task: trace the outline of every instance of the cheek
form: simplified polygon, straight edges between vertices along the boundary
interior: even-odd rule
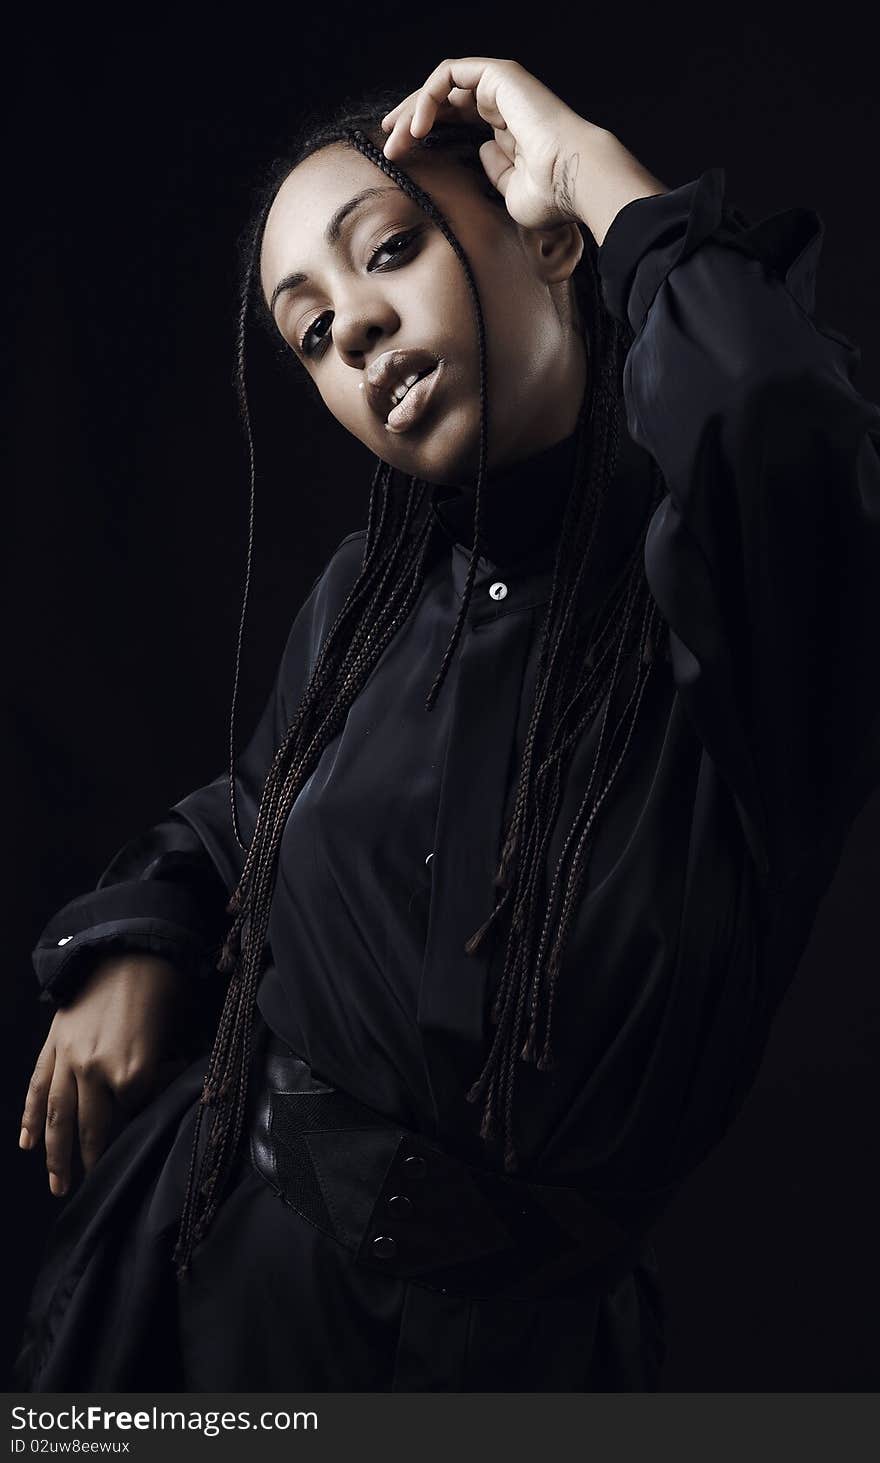
[[[411,270],[400,270],[393,297],[395,308],[408,342],[415,343],[423,342],[459,352],[475,349],[476,333],[476,320],[470,292],[462,266],[445,240],[438,240],[435,248],[426,251]]]
[[[504,247],[482,253],[474,268],[483,316],[488,364],[495,382],[513,383],[523,375],[532,344],[529,329],[532,301],[529,281],[508,257]],[[474,342],[474,353],[477,354],[476,316],[468,290],[466,305],[469,330]]]
[[[318,382],[319,390],[325,407],[344,428],[366,445],[374,449],[382,429],[365,396],[359,385],[361,373],[354,371],[350,366],[329,364],[326,373]]]
[[[530,375],[531,357],[528,340],[523,332],[521,315],[512,309],[506,296],[492,313],[485,307],[486,342],[490,397],[496,414],[503,409],[517,412],[520,403],[528,398],[528,380]]]
[[[487,282],[481,297],[485,322],[491,397],[496,414],[509,414],[515,419],[520,412],[534,407],[534,394],[552,367],[559,347],[558,338],[545,327],[541,297],[536,297],[529,281],[516,274],[510,275],[499,270],[494,279]]]
[[[497,268],[489,271],[479,285],[488,344],[497,346],[499,351],[508,350],[521,351],[525,345],[526,325],[533,304],[529,281],[509,272],[501,263]]]

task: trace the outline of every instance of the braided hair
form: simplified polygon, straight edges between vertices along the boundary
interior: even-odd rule
[[[644,580],[643,554],[646,525],[663,491],[658,469],[641,534],[598,610],[582,613],[583,597],[590,585],[591,554],[618,451],[618,401],[629,332],[603,306],[595,261],[595,242],[583,228],[584,251],[572,278],[573,327],[583,334],[592,364],[579,415],[574,469],[557,544],[550,597],[542,627],[535,692],[512,807],[501,841],[492,914],[464,946],[474,956],[506,931],[505,963],[489,1016],[495,1031],[482,1069],[466,1095],[481,1106],[480,1136],[488,1144],[502,1137],[505,1171],[519,1167],[514,1130],[514,1099],[519,1061],[546,1071],[553,1067],[552,1020],[557,980],[585,878],[592,830],[624,761],[651,669],[666,649],[660,614]],[[247,569],[237,645],[229,734],[229,792],[232,829],[245,858],[241,876],[226,909],[233,918],[216,968],[230,979],[199,1102],[175,1259],[180,1277],[217,1211],[236,1156],[246,1114],[256,996],[261,979],[280,841],[293,803],[384,650],[403,625],[417,600],[437,534],[427,483],[412,475],[398,487],[389,464],[377,458],[369,498],[367,529],[360,572],[322,643],[310,677],[266,774],[250,846],[243,844],[236,808],[234,722],[241,646],[250,580],[254,514],[254,451],[245,381],[245,339],[267,214],[282,181],[302,159],[333,142],[352,145],[418,204],[445,236],[460,261],[473,301],[479,346],[481,418],[472,543],[460,609],[424,707],[430,712],[440,693],[466,617],[481,547],[481,493],[487,461],[487,368],[485,330],[478,292],[466,253],[433,201],[398,164],[384,157],[380,120],[402,93],[374,90],[326,122],[309,120],[292,153],[272,164],[252,223],[240,240],[243,262],[236,354],[236,383],[250,460],[250,512]],[[574,749],[601,714],[596,760],[547,888],[544,863]],[[440,148],[477,173],[486,198],[506,206],[484,172],[477,148],[493,134],[483,123],[443,123],[413,146],[422,151]],[[278,336],[260,289],[260,320]],[[214,1116],[206,1143],[200,1138],[206,1109]]]

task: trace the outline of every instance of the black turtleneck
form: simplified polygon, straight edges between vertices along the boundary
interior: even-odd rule
[[[506,564],[548,550],[556,541],[574,471],[578,434],[575,430],[565,438],[514,463],[491,471],[486,475],[481,500],[481,544],[483,557],[496,564]],[[434,484],[432,499],[435,516],[454,541],[469,551],[472,545],[475,504],[475,484],[460,487]]]
[[[482,499],[481,552],[477,570],[519,577],[523,574],[549,569],[554,559],[577,458],[577,430],[560,441],[509,466],[487,473]],[[648,520],[655,487],[652,458],[628,433],[623,396],[617,397],[619,444],[616,465],[602,500],[601,516],[590,548],[589,589],[581,604],[586,609],[599,602],[619,571]],[[432,512],[452,542],[457,559],[456,584],[460,590],[472,542],[475,486],[460,487],[436,484],[432,491]]]

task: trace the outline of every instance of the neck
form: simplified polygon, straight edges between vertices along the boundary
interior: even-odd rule
[[[548,568],[557,552],[567,496],[573,484],[576,463],[577,431],[505,469],[488,473],[482,505],[482,555],[491,571]],[[617,465],[606,490],[590,555],[594,598],[605,592],[644,528],[655,496],[655,474],[652,456],[636,442],[628,431],[625,400],[621,394],[616,401],[618,440]],[[475,489],[433,485],[431,511],[452,545],[453,557],[462,573],[472,542]]]
[[[569,331],[556,355],[553,373],[539,427],[542,443],[508,464],[487,469],[480,495],[480,545],[483,556],[497,564],[541,553],[557,538],[574,475],[581,422],[588,405],[589,340],[577,331]],[[454,542],[470,551],[473,542],[476,486],[473,481],[462,484],[433,484],[432,511]]]
[[[578,434],[577,429],[558,441],[506,466],[490,470],[485,477],[481,493],[481,552],[492,562],[500,564],[543,551],[556,541],[574,474]],[[464,486],[435,485],[432,491],[433,513],[452,541],[469,550],[472,546],[476,488],[475,483]]]

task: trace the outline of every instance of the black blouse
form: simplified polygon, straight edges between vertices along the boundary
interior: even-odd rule
[[[623,771],[599,819],[581,907],[558,981],[553,1072],[519,1071],[517,1143],[525,1176],[576,1183],[627,1209],[671,1193],[725,1132],[755,1075],[775,1008],[794,972],[853,818],[880,777],[875,639],[880,622],[880,411],[854,388],[859,349],[813,318],[815,272],[824,228],[816,212],[795,207],[754,224],[724,204],[725,171],[715,167],[681,188],[630,203],[615,217],[597,257],[606,306],[635,332],[622,379],[620,462],[607,499],[594,582],[596,601],[640,534],[650,503],[652,458],[667,490],[650,519],[643,559],[650,589],[669,628],[669,659],[656,660]],[[485,543],[465,628],[435,709],[423,705],[451,632],[467,571],[471,494],[434,485],[433,509],[449,540],[431,562],[417,605],[382,657],[295,802],[283,838],[270,926],[271,959],[257,995],[264,1019],[329,1082],[471,1159],[499,1163],[478,1139],[479,1109],[463,1097],[485,1060],[490,999],[502,955],[466,956],[463,944],[493,909],[492,877],[531,706],[539,638],[575,437],[488,478]],[[33,954],[45,1001],[69,1000],[99,950],[156,950],[209,982],[243,859],[232,828],[225,770],[119,851],[92,891],[74,899],[50,919]],[[263,779],[328,630],[360,568],[366,533],[343,537],[295,618],[263,716],[236,766],[242,837],[250,840]],[[577,752],[548,860],[553,868],[594,754],[599,719]]]

